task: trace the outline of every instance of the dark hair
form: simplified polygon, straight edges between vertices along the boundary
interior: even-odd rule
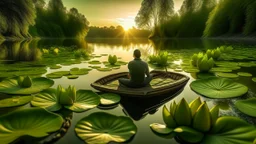
[[[133,56],[134,54],[135,58],[140,58],[141,57],[141,53],[140,50],[136,49],[137,50],[134,50]]]

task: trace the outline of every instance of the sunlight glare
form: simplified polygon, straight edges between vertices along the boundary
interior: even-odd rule
[[[127,31],[133,27],[135,26],[135,20],[134,22],[135,16],[129,16],[125,18],[117,18],[118,23],[123,27],[125,31]]]

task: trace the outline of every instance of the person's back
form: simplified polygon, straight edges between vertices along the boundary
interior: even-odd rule
[[[133,82],[139,84],[144,82],[145,78],[145,74],[148,75],[149,75],[148,68],[148,67],[147,63],[143,61],[139,58],[135,58],[133,61],[129,62],[128,67],[132,83]]]
[[[148,64],[140,59],[141,55],[140,51],[139,50],[135,50],[134,53],[134,60],[130,61],[128,65],[129,73],[129,75],[130,79],[127,79],[123,78],[119,79],[119,82],[124,85],[128,87],[139,88],[139,87],[143,87],[149,84],[152,79],[152,77],[149,73],[149,71]],[[147,77],[144,76],[146,75]]]

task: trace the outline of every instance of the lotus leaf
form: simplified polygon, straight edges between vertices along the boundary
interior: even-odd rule
[[[88,71],[82,70],[78,70],[74,71],[70,71],[70,74],[73,75],[84,75],[88,74]]]
[[[201,72],[196,68],[183,68],[184,71],[188,73],[194,73]]]
[[[220,72],[215,74],[218,76],[224,78],[238,78],[239,76],[239,75],[232,73],[224,73]]]
[[[190,85],[191,89],[196,92],[204,96],[211,98],[227,98],[238,97],[244,95],[246,92],[247,94],[248,89],[246,86],[228,79],[222,78],[217,78],[213,77],[215,78],[211,78],[193,81]]]
[[[58,79],[62,78],[62,75],[56,74],[47,74],[46,77],[52,79]]]
[[[63,67],[56,65],[52,65],[54,66],[49,66],[50,69],[59,69]]]
[[[56,114],[49,112],[44,109],[40,108],[31,108],[29,109],[25,109],[17,110],[13,112],[7,114],[0,117],[0,135],[1,143],[10,143],[22,136],[29,135],[27,136],[38,137],[44,137],[48,135],[48,133],[53,132],[59,130],[62,125],[63,121],[62,117]]]
[[[198,73],[197,76],[198,79],[205,79],[213,77],[214,77],[216,76],[211,73]]]
[[[252,81],[255,82],[256,82],[256,77],[252,78]]]
[[[46,78],[41,77],[37,78],[33,78],[31,79],[32,85],[29,87],[24,87],[20,86],[19,81],[19,77],[13,77],[15,78],[6,79],[1,82],[0,83],[0,91],[1,93],[10,94],[23,95],[27,95],[40,92],[41,91],[50,87],[54,84],[54,81],[51,80]]]
[[[94,60],[87,63],[94,65],[98,65],[102,63],[101,62],[97,60]]]
[[[69,79],[76,79],[80,77],[77,75],[70,75],[66,77]]]
[[[215,67],[211,69],[210,72],[232,72],[232,69],[224,67]]]
[[[107,71],[111,71],[113,69],[109,68],[97,68],[98,71],[106,72]]]
[[[253,76],[252,75],[252,74],[245,72],[240,72],[236,73],[240,76],[249,77]]]
[[[31,102],[32,105],[40,107],[45,108],[50,111],[57,111],[62,108],[62,106],[75,112],[82,112],[93,108],[97,106],[100,102],[100,97],[95,93],[91,91],[87,90],[78,90],[76,93],[76,98],[72,98],[72,103],[71,105],[67,105],[61,104],[60,99],[61,101],[60,96],[65,96],[63,95],[59,95],[58,90],[50,88],[50,89],[45,90],[40,93],[35,95],[35,96]],[[68,97],[68,98],[72,95],[67,95]]]
[[[90,68],[95,69],[101,68],[101,66],[89,66]]]
[[[169,129],[166,125],[155,123],[151,124],[150,123],[150,128],[155,132],[159,133],[160,134],[169,134],[174,130],[170,128]]]
[[[83,140],[87,143],[103,143],[105,144],[111,142],[117,142],[121,143],[126,141],[130,139],[133,135],[135,135],[137,131],[137,127],[136,126],[130,118],[122,116],[117,116],[110,114],[101,112],[97,112],[85,117],[78,122],[75,127],[75,131],[79,138]]]
[[[70,71],[79,71],[79,68],[75,67],[76,68],[71,68]]]
[[[88,71],[88,72],[92,70],[93,69],[85,68],[81,68],[80,71]]]
[[[101,105],[111,105],[116,104],[120,102],[121,98],[119,95],[111,93],[107,93],[100,95],[101,99],[101,101],[100,99]]]
[[[55,75],[59,75],[66,76],[70,74],[70,72],[68,71],[56,71],[58,72],[49,73]]]
[[[209,135],[208,133],[203,140],[202,143],[209,144],[220,144],[218,143],[227,144],[235,144],[233,143],[242,144],[252,144],[253,140],[254,141],[256,134],[256,130],[255,126],[253,126],[242,120],[236,117],[224,116],[226,117],[222,117],[218,118]]]
[[[235,104],[236,107],[242,112],[250,116],[255,117],[256,117],[256,98],[248,98],[250,99],[242,100],[238,100]]]
[[[4,94],[3,99],[0,100],[0,108],[12,107],[25,105],[25,104],[29,103],[32,99],[32,96],[12,96],[14,97],[6,96]]]

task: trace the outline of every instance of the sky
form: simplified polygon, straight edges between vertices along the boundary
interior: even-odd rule
[[[84,14],[87,19],[89,20],[90,24],[90,26],[111,26],[111,25],[115,26],[120,25],[124,27],[126,29],[128,29],[135,25],[134,19],[136,16],[139,9],[140,9],[142,0],[62,0],[64,4],[65,7],[69,9],[73,7],[77,8],[78,9],[80,13]],[[174,0],[175,6],[175,10],[179,9],[181,5],[183,0]]]

